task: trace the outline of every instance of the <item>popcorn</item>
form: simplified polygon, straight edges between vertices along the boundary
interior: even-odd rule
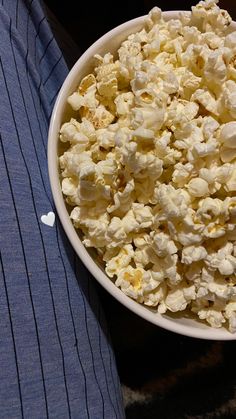
[[[233,169],[230,173],[225,183],[225,184],[224,188],[225,186],[226,191],[231,192],[236,191],[236,169]]]
[[[119,273],[117,276],[116,285],[120,287],[122,291],[131,296],[137,294],[138,291],[144,279],[144,276],[148,277],[149,273],[139,268],[135,269],[130,266],[126,267],[128,268],[123,268]]]
[[[76,120],[72,118],[70,121],[63,124],[60,130],[60,140],[63,142],[69,142],[72,144],[80,144],[81,146],[80,150],[82,151],[86,150],[87,147],[89,143],[89,138],[81,132],[80,126],[82,126]]]
[[[62,179],[62,190],[63,194],[71,197],[72,196],[76,195],[78,184],[75,179],[69,177]]]
[[[219,48],[215,51],[210,53],[204,67],[204,76],[206,80],[206,83],[210,85],[213,84],[221,85],[226,79],[227,73],[227,68],[224,59],[223,55],[223,51]]]
[[[224,32],[230,24],[232,20],[227,11],[221,9],[217,6],[218,0],[207,0],[205,1],[200,1],[196,6],[192,7],[192,18],[193,22],[202,32],[206,32],[209,30],[211,30],[218,34],[224,34]]]
[[[126,212],[129,208],[130,210],[132,193],[134,190],[134,181],[130,180],[126,185],[123,191],[119,191],[114,194],[113,196],[114,204],[109,205],[108,209],[107,207],[107,213],[111,213],[121,208],[123,212]]]
[[[98,93],[102,96],[109,98],[115,97],[118,90],[117,78],[112,74],[108,74],[107,76],[103,77],[102,81],[98,82],[97,87]]]
[[[236,147],[236,121],[232,122],[230,122],[225,124],[222,128],[220,132],[220,140],[223,144],[225,147],[235,149]]]
[[[144,228],[145,229],[151,227],[153,220],[152,208],[141,203],[133,203],[132,206],[132,210],[134,214],[135,219],[136,219],[140,226],[140,228]]]
[[[214,270],[218,269],[221,275],[224,276],[230,276],[236,273],[236,259],[232,254],[233,248],[232,243],[229,242],[222,248],[215,253],[209,254],[206,259],[206,263]]]
[[[160,281],[156,281],[150,272],[145,270],[141,268],[133,268],[129,266],[120,270],[117,276],[116,285],[121,288],[124,293],[132,298],[136,298],[140,302],[144,302],[147,293],[152,294],[152,291],[158,287]],[[160,301],[158,301],[163,294],[164,289],[162,289],[157,299],[158,295],[155,294],[155,301],[149,299],[147,305],[155,305]]]
[[[128,244],[121,249],[117,255],[111,258],[109,258],[106,267],[106,272],[108,276],[112,278],[117,271],[118,270],[122,269],[129,266],[130,263],[134,254],[134,251],[132,245]]]
[[[109,218],[105,213],[99,216],[88,218],[85,221],[83,218],[83,211],[75,211],[76,206],[71,213],[70,217],[75,223],[79,227],[85,232],[86,232],[85,237],[83,241],[86,247],[95,247],[99,248],[104,246],[105,240],[104,235],[107,230],[109,223]]]
[[[209,309],[206,308],[199,310],[198,315],[200,320],[206,320],[212,327],[216,328],[220,328],[226,321],[226,320],[223,315],[222,312],[216,309]]]
[[[155,132],[161,129],[163,125],[165,117],[165,113],[163,109],[159,108],[145,107],[134,108],[132,110],[132,114],[131,123],[134,129],[136,129],[141,126],[148,129],[152,128]]]
[[[236,272],[235,268],[236,266],[236,260],[235,258],[231,260],[227,259],[221,261],[218,268],[221,275],[229,276]]]
[[[82,105],[82,109],[80,112],[81,116],[85,118],[93,124],[94,128],[98,129],[100,128],[104,128],[108,126],[112,123],[114,119],[114,115],[113,115],[104,107],[105,106],[101,104],[96,107],[91,107]]]
[[[234,32],[233,32],[229,34],[225,37],[224,44],[224,46],[235,51],[236,49],[236,33]]]
[[[184,247],[182,251],[182,257],[181,259],[182,263],[186,264],[188,265],[193,263],[194,262],[199,262],[200,260],[204,260],[207,256],[207,252],[205,248],[202,246],[187,246],[189,247]]]
[[[177,163],[174,167],[175,167],[175,169],[172,176],[172,180],[177,186],[181,188],[185,186],[187,184],[190,177],[194,168],[193,164],[189,163],[184,164],[180,163]]]
[[[118,94],[114,100],[114,102],[116,106],[116,112],[120,115],[124,115],[129,114],[133,106],[134,96],[132,92],[126,92],[128,93],[124,93]]]
[[[213,117],[209,116],[210,117],[205,117],[203,121],[202,130],[203,128],[203,134],[206,140],[207,140],[214,136],[216,132],[220,126],[220,125]]]
[[[80,83],[80,84],[76,93],[75,91],[72,95],[70,95],[67,101],[75,111],[79,110],[80,108],[84,106],[84,107],[93,108],[97,106],[99,102],[98,101],[95,96],[96,92],[96,79],[94,75],[92,74],[88,74],[90,75],[85,76]]]
[[[225,314],[225,318],[229,320],[229,330],[231,333],[235,333],[236,329],[236,304],[235,302],[231,302],[226,305]]]
[[[220,157],[222,161],[223,162],[225,163],[234,161],[236,158],[236,149],[231,149],[227,147],[222,147],[220,151]]]
[[[153,248],[155,252],[159,257],[163,257],[177,253],[178,250],[173,240],[171,240],[169,236],[166,233],[160,232],[153,234],[155,232],[153,232],[149,235],[152,237],[153,241]]]
[[[226,326],[231,333],[236,333],[236,112],[236,32],[228,31],[231,19],[227,12],[219,8],[216,0],[205,0],[192,7],[192,13],[181,12],[179,18],[164,22],[160,8],[156,7],[150,11],[143,28],[123,41],[114,60],[113,54],[95,55],[95,70],[84,77],[67,100],[75,116],[62,124],[59,135],[64,151],[59,158],[62,191],[68,204],[72,207],[70,217],[75,227],[82,232],[84,246],[96,248],[108,276],[127,296],[161,313],[191,311],[195,317],[206,321],[212,328]]]
[[[155,288],[154,291],[155,292],[151,292],[147,295],[144,295],[140,301],[141,302],[148,306],[153,307],[157,307],[157,310],[160,314],[161,310],[161,308],[164,303],[163,302],[166,295],[166,285],[163,283]],[[167,309],[164,309],[163,314],[165,311]]]
[[[196,197],[203,197],[209,194],[208,183],[204,179],[198,178],[193,178],[195,179],[191,179],[187,186],[189,192],[191,196]]]
[[[187,306],[187,301],[184,295],[184,291],[182,289],[176,288],[178,289],[174,289],[169,292],[165,300],[165,302],[166,308],[172,312],[176,312],[185,310]]]
[[[205,107],[205,110],[217,116],[218,115],[217,102],[214,97],[212,93],[206,90],[202,89],[199,89],[195,91],[191,97],[191,100],[196,102],[203,106],[204,109]]]
[[[94,75],[92,74],[88,74],[90,75],[85,76],[81,81],[79,85],[78,92],[79,93],[82,95],[85,95],[89,90],[93,90],[96,85],[96,79]]]
[[[166,219],[180,219],[184,217],[187,213],[188,205],[190,201],[189,194],[185,191],[180,189],[176,189],[170,185],[161,184],[156,188],[155,192],[156,198],[161,210],[159,213],[158,217]]]

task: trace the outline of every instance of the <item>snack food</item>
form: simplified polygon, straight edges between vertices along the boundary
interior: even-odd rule
[[[236,331],[236,231],[235,227],[236,213],[236,147],[235,120],[236,72],[235,67],[236,33],[226,34],[231,20],[227,12],[220,10],[214,0],[201,2],[193,8],[192,14],[183,13],[178,20],[163,22],[160,9],[155,8],[150,12],[144,30],[130,36],[120,47],[117,61],[108,53],[104,57],[96,56],[97,64],[93,73],[86,76],[68,100],[73,109],[78,112],[78,118],[62,124],[60,135],[60,140],[71,144],[59,159],[62,175],[62,190],[68,203],[74,207],[70,215],[75,227],[83,230],[85,247],[95,247],[105,262],[106,272],[125,293],[139,302],[157,308],[158,312],[190,310],[215,328],[226,324],[231,332]]]

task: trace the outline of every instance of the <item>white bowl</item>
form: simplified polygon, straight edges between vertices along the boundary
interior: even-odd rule
[[[84,246],[70,219],[61,190],[58,165],[58,145],[59,131],[62,123],[68,120],[69,107],[67,104],[67,98],[76,88],[80,80],[93,69],[93,58],[95,54],[105,54],[107,51],[112,53],[116,51],[121,43],[129,34],[134,33],[141,29],[145,18],[145,15],[125,23],[108,32],[92,45],[79,59],[69,73],[63,84],[56,101],[51,118],[48,139],[48,159],[50,183],[56,208],[64,229],[72,245],[79,257],[97,281],[114,297],[121,303],[136,314],[150,322],[165,329],[181,334],[192,337],[204,339],[223,340],[236,340],[236,334],[231,334],[225,328],[215,329],[200,322],[187,317],[182,313],[175,316],[158,314],[146,306],[140,304],[125,295],[108,277],[103,269],[96,260],[95,252],[89,251]],[[179,11],[169,11],[163,13],[164,18],[168,20],[179,17]],[[232,27],[236,28],[235,22]]]

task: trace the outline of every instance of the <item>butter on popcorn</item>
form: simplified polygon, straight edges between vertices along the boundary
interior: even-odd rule
[[[62,124],[59,136],[65,150],[59,158],[62,181],[61,185],[67,204],[72,207],[70,217],[75,227],[82,231],[84,246],[96,248],[103,261],[107,275],[126,295],[160,313],[192,311],[194,317],[205,321],[212,327],[227,327],[231,333],[236,333],[236,111],[236,32],[230,29],[231,18],[227,12],[218,8],[218,0],[205,0],[192,7],[192,12],[181,12],[178,19],[164,20],[160,9],[156,7],[150,11],[141,30],[129,36],[121,45],[115,58],[109,52],[103,56],[95,55],[95,70],[83,78],[74,92],[67,98],[75,116]]]

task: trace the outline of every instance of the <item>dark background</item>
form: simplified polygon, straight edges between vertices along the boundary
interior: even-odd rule
[[[191,6],[197,3],[197,0],[180,0],[176,1],[170,0],[138,0],[134,1],[124,0],[120,0],[107,2],[100,0],[96,1],[76,0],[45,0],[45,2],[63,26],[69,33],[78,46],[81,52],[82,52],[98,38],[112,28],[130,19],[147,14],[152,7],[157,6],[164,10],[190,10]],[[235,0],[221,0],[219,4],[221,7],[226,9],[230,12],[232,16],[236,17],[236,4]]]

